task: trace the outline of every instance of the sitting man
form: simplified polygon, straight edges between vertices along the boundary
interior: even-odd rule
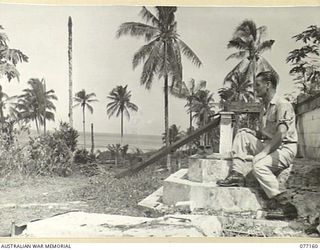
[[[256,96],[262,98],[263,110],[260,116],[261,122],[261,126],[258,132],[245,128],[239,129],[234,139],[232,148],[233,164],[230,174],[225,180],[219,180],[217,184],[224,187],[235,186],[245,186],[245,176],[251,171],[268,197],[275,200],[279,206],[278,210],[269,212],[266,217],[272,219],[293,218],[297,217],[297,210],[292,204],[288,202],[286,192],[280,192],[279,187],[279,183],[275,175],[290,166],[296,156],[297,148],[297,133],[295,125],[295,114],[292,105],[286,100],[276,96],[276,88],[279,80],[276,72],[272,71],[266,71],[258,74],[256,78]],[[253,164],[249,167],[245,161],[251,158]]]

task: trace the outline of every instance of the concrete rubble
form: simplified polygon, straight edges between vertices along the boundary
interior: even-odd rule
[[[115,215],[91,213],[79,212],[72,212],[60,215],[49,218],[32,222],[26,224],[26,228],[19,237],[69,237],[126,237],[203,237],[207,236],[212,237],[217,237],[221,235],[222,227],[220,222],[217,217],[213,216],[199,215],[167,215],[163,217],[156,218],[136,217]]]

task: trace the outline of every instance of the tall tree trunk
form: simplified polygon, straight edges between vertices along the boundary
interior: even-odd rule
[[[94,152],[94,134],[93,127],[93,123],[91,123],[91,154],[95,153]]]
[[[190,111],[189,114],[189,123],[190,133],[192,130],[192,111]]]
[[[69,15],[68,26],[68,55],[69,73],[69,122],[71,127],[73,127],[73,91],[72,86],[73,88],[72,77],[72,20],[70,16]]]
[[[122,147],[123,139],[123,109],[121,112],[121,133],[120,144]]]
[[[170,146],[169,139],[170,141],[169,128],[169,115],[168,108],[169,110],[168,97],[168,74],[166,65],[167,51],[167,44],[168,43],[164,42],[164,61],[165,65],[164,69],[165,71],[164,84],[164,102],[165,108],[164,112],[165,118],[165,127],[166,143],[166,147],[168,147]],[[170,172],[171,172],[171,154],[168,154],[167,157],[167,167]]]
[[[252,65],[253,79],[252,77],[253,82],[254,98],[254,102],[258,101],[257,100],[256,91],[255,92],[256,86],[256,63],[257,61],[255,55],[252,60]]]
[[[85,107],[83,107],[83,129],[84,143],[84,149],[86,149],[86,141],[85,126]]]
[[[39,135],[39,127],[37,118],[35,118],[35,120],[37,132]]]
[[[192,131],[192,112],[190,109],[189,116],[189,133],[193,132]],[[190,142],[189,145],[188,154],[191,155],[192,153],[192,142]],[[191,105],[192,105],[190,101],[190,107],[191,109]]]
[[[43,85],[44,91],[44,110],[43,117],[44,125],[43,123],[44,127],[44,135],[46,135],[46,84],[44,81],[44,87]]]
[[[166,147],[169,147],[170,145],[170,141],[169,126],[169,122],[168,105],[168,76],[166,73],[165,77],[164,90],[165,94],[164,92],[165,111],[165,127],[166,143]],[[168,154],[167,157],[167,167],[171,172],[171,154]]]

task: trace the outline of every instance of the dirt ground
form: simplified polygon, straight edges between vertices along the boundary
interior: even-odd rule
[[[159,166],[152,166],[132,176],[116,179],[114,175],[125,169],[113,167],[106,165],[81,165],[75,167],[72,175],[68,177],[51,177],[47,176],[27,177],[14,177],[3,179],[0,178],[0,237],[10,236],[11,223],[14,222],[18,225],[35,220],[47,218],[62,213],[73,211],[81,211],[93,213],[118,214],[122,215],[154,217],[157,214],[151,214],[137,205],[141,200],[149,195],[163,185],[163,180],[168,177],[170,173],[161,169]],[[292,188],[295,193],[294,198],[301,207],[300,210],[308,216],[308,213],[316,215],[315,211],[318,211],[320,190],[318,184],[320,180],[318,173],[314,170],[320,170],[317,162],[296,161],[294,166],[302,170],[304,174],[296,176],[293,180],[298,180],[298,185],[294,181],[290,181]],[[225,236],[242,236],[242,233],[230,233]],[[319,237],[313,227],[311,237]],[[247,229],[245,236],[250,236]],[[293,169],[294,173],[298,173],[297,169]],[[243,225],[236,230],[243,229]],[[306,236],[303,232],[302,237]]]
[[[77,172],[68,177],[43,177],[43,176],[24,178],[18,177],[8,179],[4,182],[3,178],[0,183],[0,237],[9,236],[12,221],[17,225],[34,220],[46,218],[63,212],[82,210],[80,211],[140,216],[146,216],[144,213],[137,205],[139,201],[154,191],[162,185],[162,180],[169,175],[167,172],[155,171],[151,169],[142,172],[134,176],[118,180],[113,176],[122,169],[112,168],[104,166],[99,166],[99,170],[95,175],[89,176]]]

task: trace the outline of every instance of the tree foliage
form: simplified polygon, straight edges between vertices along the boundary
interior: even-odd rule
[[[286,62],[291,64],[293,66],[289,72],[294,78],[294,82],[298,85],[302,93],[312,95],[320,91],[320,53],[319,49],[320,41],[320,28],[315,25],[310,25],[307,29],[296,35],[292,37],[297,42],[302,43],[302,46],[289,52]]]
[[[111,100],[112,101],[108,103],[106,107],[109,118],[114,115],[117,117],[120,115],[121,117],[121,142],[122,144],[123,132],[123,115],[125,115],[129,120],[130,118],[130,111],[138,112],[138,106],[130,101],[131,97],[131,91],[127,91],[127,85],[123,87],[124,86],[118,85],[120,86],[117,86],[113,89],[112,90],[107,97],[107,98]]]
[[[252,83],[254,88],[256,74],[262,71],[273,70],[272,66],[261,56],[264,52],[271,49],[275,41],[273,40],[265,40],[267,28],[266,26],[257,27],[255,23],[251,20],[244,20],[235,30],[232,38],[226,47],[231,48],[238,50],[228,57],[227,60],[232,58],[241,59],[241,61],[229,72],[225,78],[224,82],[225,88],[231,88],[238,85],[232,85],[236,80],[237,77],[241,76],[241,82],[244,83],[244,86],[249,86],[248,80]],[[232,87],[228,86],[231,81],[231,86]],[[250,91],[253,92],[252,88]]]
[[[27,122],[31,121],[35,121],[38,134],[39,132],[39,126],[43,125],[45,120],[50,120],[54,121],[55,119],[54,110],[55,112],[56,108],[53,101],[58,99],[56,95],[54,90],[45,91],[44,84],[44,79],[40,80],[36,78],[33,78],[28,81],[30,88],[23,89],[23,94],[18,97],[18,101],[15,106],[15,107],[18,112],[18,118]]]
[[[84,145],[84,149],[86,149],[86,144],[85,125],[85,111],[87,108],[92,115],[93,111],[93,108],[91,104],[91,103],[99,101],[93,97],[97,96],[96,95],[95,93],[91,93],[87,94],[85,89],[82,89],[82,90],[76,93],[74,99],[74,100],[76,104],[72,107],[75,107],[79,106],[82,108],[83,124],[83,131]]]

